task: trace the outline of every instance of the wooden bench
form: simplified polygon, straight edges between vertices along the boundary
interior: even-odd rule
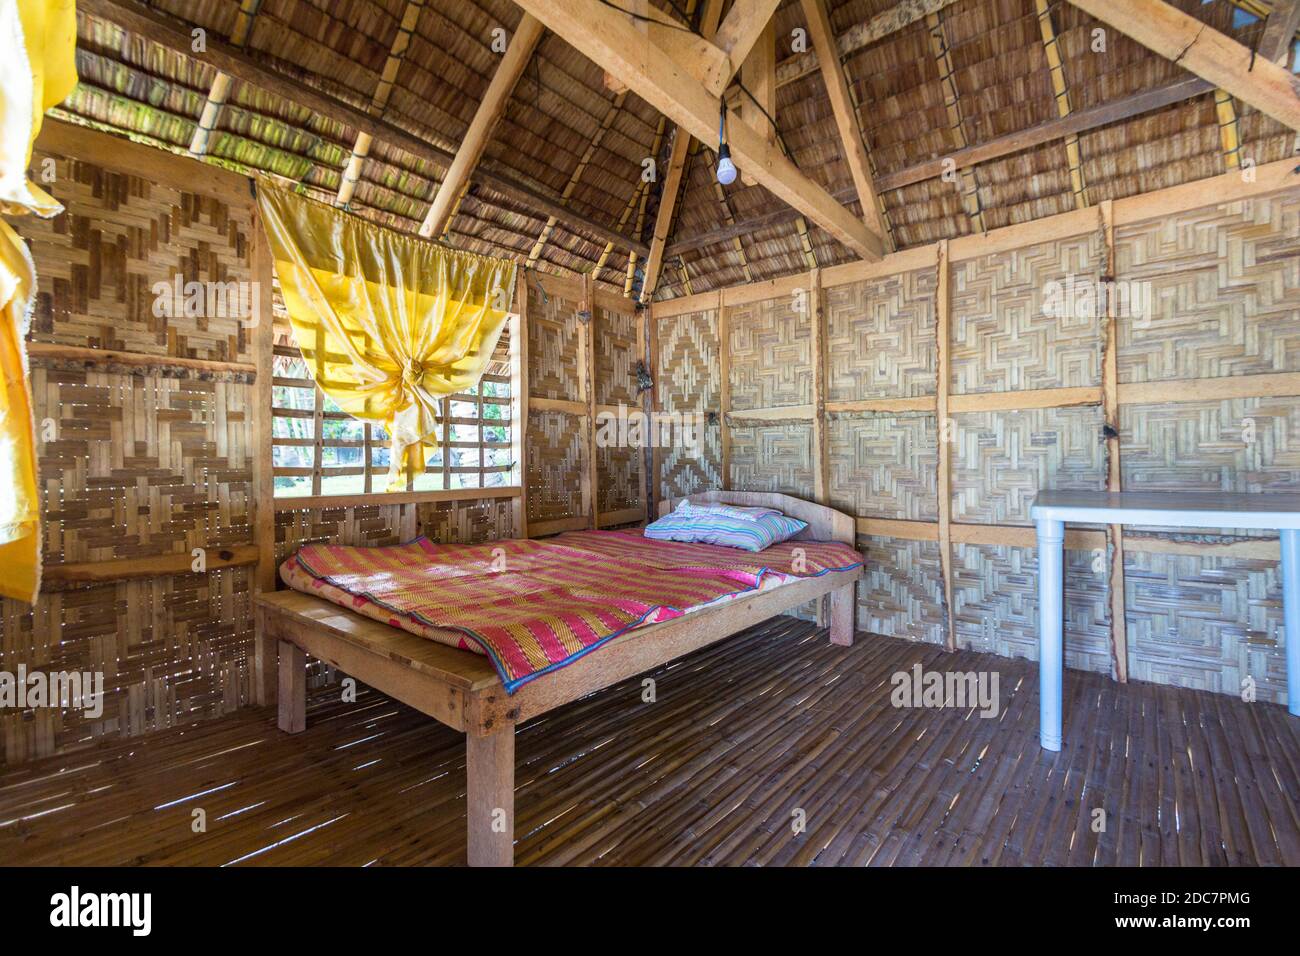
[[[470,865],[510,865],[513,860],[514,820],[514,727],[521,722],[732,635],[776,615],[830,594],[830,640],[845,646],[852,644],[856,582],[862,574],[861,568],[794,581],[668,621],[629,631],[588,655],[507,695],[487,656],[459,650],[364,617],[323,599],[291,590],[262,595],[257,602],[257,684],[260,702],[269,704],[278,697],[279,727],[287,733],[305,730],[307,654],[466,734],[468,858]],[[854,519],[831,509],[778,494],[708,492],[691,499],[775,507],[810,524],[800,537],[854,543]],[[664,501],[662,511],[676,504]]]

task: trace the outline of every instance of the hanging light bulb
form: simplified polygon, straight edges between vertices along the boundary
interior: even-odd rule
[[[737,170],[730,156],[729,146],[725,142],[720,144],[719,153],[719,158],[716,170],[717,181],[724,186],[732,184],[737,176]]]
[[[716,178],[720,184],[726,186],[732,184],[737,176],[737,170],[730,156],[730,152],[725,133],[726,113],[725,99],[720,102],[718,163],[716,169]]]

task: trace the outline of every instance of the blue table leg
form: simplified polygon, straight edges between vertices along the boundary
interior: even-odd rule
[[[1056,520],[1038,520],[1037,527],[1039,578],[1040,675],[1040,743],[1045,750],[1060,751],[1062,742],[1063,603],[1063,555],[1064,523]]]
[[[1300,716],[1300,530],[1281,530],[1280,534],[1281,554],[1281,569],[1284,604],[1284,636],[1287,673],[1287,698],[1289,714]]]

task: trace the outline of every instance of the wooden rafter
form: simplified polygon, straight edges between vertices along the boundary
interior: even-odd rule
[[[739,112],[741,120],[764,136],[772,144],[777,143],[777,131],[774,121],[777,109],[775,74],[775,56],[776,48],[774,23],[770,21],[740,68],[741,83],[747,92],[739,95]],[[751,186],[757,184],[751,173],[743,168],[740,172],[743,184]]]
[[[1062,118],[1068,117],[1072,111],[1069,89],[1055,27],[1051,14],[1051,5],[1048,0],[1035,0],[1036,11],[1046,59],[1048,64],[1058,116]],[[1085,176],[1083,171],[1081,150],[1078,134],[1068,134],[1064,141],[1076,209],[1089,206]]]
[[[616,95],[608,107],[598,129],[591,139],[571,174],[561,195],[562,200],[566,201],[570,200],[579,183],[582,176],[612,125],[614,120],[622,109],[628,93],[624,92]],[[542,231],[535,242],[527,260],[527,266],[532,269],[535,265],[559,220],[555,217],[549,217]],[[599,264],[593,273],[599,271]]]
[[[407,0],[403,14],[386,59],[379,83],[372,96],[369,108],[373,115],[380,116],[384,113],[395,82],[398,70],[409,46],[410,40],[426,0]],[[336,198],[336,204],[346,206],[351,202],[364,160],[368,157],[373,140],[366,132],[359,132],[344,172]]]
[[[442,236],[446,230],[484,150],[505,109],[511,95],[544,32],[544,26],[526,12],[517,27],[467,130],[443,181],[439,186],[419,231],[423,237]]]
[[[650,192],[649,183],[642,179],[640,186],[637,217],[634,233],[637,237],[644,235],[647,209]],[[630,296],[634,287],[637,260],[637,255],[634,251],[628,258],[625,280],[624,294]],[[656,133],[652,147],[652,156],[657,158],[660,154],[667,128],[667,121],[666,117],[661,116],[657,125]]]
[[[189,146],[190,156],[200,158],[207,153],[212,132],[215,127],[222,109],[228,98],[232,80],[229,74],[218,71],[212,82]],[[254,20],[263,0],[242,0],[230,38],[231,45],[242,49],[248,40]]]
[[[822,52],[819,62],[824,83],[827,90],[846,161],[851,173],[865,220],[871,230],[885,238],[890,234],[874,184],[871,160],[860,129],[858,115],[843,68],[837,55],[834,34],[824,0],[800,0],[814,49]]]
[[[647,43],[625,15],[595,0],[518,0],[522,6],[602,68],[618,77],[647,102],[705,142],[714,134],[721,101],[692,76],[691,68],[674,50],[680,47],[662,43],[652,32],[653,42]],[[884,250],[883,239],[832,198],[826,190],[802,173],[781,151],[743,123],[736,122],[730,126],[730,147],[739,164],[748,164],[761,185],[778,198],[801,211],[856,254],[876,261]],[[656,31],[665,35],[684,31],[663,29]]]
[[[258,58],[210,35],[203,54],[194,54],[189,23],[166,15],[132,0],[78,0],[78,11],[116,24],[124,30],[195,60],[199,58],[236,79],[266,90],[300,106],[404,150],[416,157],[445,169],[454,160],[454,154],[423,137],[358,108],[261,62]],[[608,225],[565,206],[556,199],[524,183],[498,165],[484,160],[474,171],[473,178],[543,217],[555,215],[568,224],[617,246],[648,254],[647,244],[619,234]]]
[[[762,35],[766,32],[780,0],[735,0],[727,16],[718,27],[714,38],[717,46],[727,54],[731,62],[734,75]]]
[[[1300,78],[1267,58],[1257,56],[1247,47],[1161,0],[1070,0],[1073,4],[1097,19],[1112,26],[1149,49],[1197,75],[1294,130],[1300,131]]]
[[[675,129],[668,166],[664,179],[640,295],[640,301],[648,302],[657,288],[664,257],[665,245],[670,234],[687,159],[691,148],[692,136],[679,124]],[[705,0],[700,27],[701,36],[707,39],[713,37],[718,27],[722,9],[722,0]],[[693,14],[695,6],[693,0],[688,6],[688,12]]]
[[[1258,55],[1285,67],[1287,57],[1300,29],[1300,0],[1274,0],[1271,11],[1265,23],[1264,30],[1257,47]]]
[[[936,12],[925,17],[930,37],[931,49],[939,69],[940,80],[944,91],[945,108],[954,139],[959,149],[968,145],[961,117],[959,95],[955,80],[953,63],[940,18]],[[972,231],[983,233],[986,229],[978,194],[978,186],[971,168],[962,168],[959,173],[961,180],[961,199],[970,222]]]

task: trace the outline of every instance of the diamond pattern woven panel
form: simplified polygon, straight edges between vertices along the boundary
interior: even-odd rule
[[[858,536],[857,544],[865,559],[865,577],[858,587],[857,627],[866,632],[943,645],[946,639],[938,542],[915,541],[879,536]]]
[[[618,311],[598,306],[595,318],[595,399],[598,404],[611,405],[639,405],[635,367],[644,350],[642,343],[637,340],[637,319],[634,310]]]
[[[828,455],[830,466],[830,504],[834,508],[859,517],[877,517],[897,519],[937,520],[937,427],[933,414],[903,415],[831,415],[828,424]]]
[[[93,738],[136,735],[196,719],[220,716],[248,703],[250,695],[250,650],[254,636],[250,568],[231,568],[205,573],[142,578],[42,595],[34,614],[24,603],[0,601],[0,669],[13,674],[21,663],[30,671],[103,673],[103,713],[97,720],[75,708],[0,709],[0,744],[4,763],[10,764],[80,746]]]
[[[1096,233],[952,263],[952,387],[955,394],[1099,385],[1101,380],[1102,326],[1094,308],[1061,309],[1064,315],[1047,314],[1054,307],[1053,282],[1064,292],[1070,281],[1093,283],[1099,276],[1104,249],[1100,235]]]
[[[731,428],[730,488],[735,490],[779,492],[810,500],[814,498],[812,432],[812,423],[774,423]]]
[[[528,521],[538,521],[574,517],[584,513],[581,489],[581,481],[585,464],[583,433],[586,427],[587,417],[551,411],[529,411],[527,484],[529,489],[528,506]]]
[[[643,451],[639,448],[612,446],[598,446],[596,450],[597,474],[597,510],[603,514],[642,506],[644,498],[642,476]]]
[[[807,311],[807,294],[801,297],[790,296],[758,302],[734,308],[730,313],[730,399],[732,410],[741,410],[805,404],[812,401],[811,324]],[[796,303],[802,303],[803,312],[796,311]]]
[[[529,388],[530,396],[575,401],[581,394],[579,369],[580,355],[580,325],[578,314],[580,303],[545,288],[545,276],[531,277],[528,283]]]
[[[1105,486],[1105,449],[1102,438],[1102,410],[1094,407],[1034,409],[1020,411],[963,413],[955,416],[957,443],[952,456],[953,520],[963,522],[1029,524],[1029,507],[1037,491],[1049,489],[1103,490]]]
[[[828,323],[828,357],[827,401],[842,401],[934,395],[936,390],[935,315],[936,270],[929,269],[830,287],[824,291],[824,307]]]
[[[232,207],[216,200],[162,186],[139,177],[116,173],[86,162],[55,157],[57,180],[43,186],[67,208],[66,214],[47,220],[29,216],[13,220],[14,227],[29,243],[40,277],[31,338],[37,341],[151,354],[228,361],[251,361],[248,310],[225,307],[218,316],[206,304],[209,283],[248,283],[251,207]],[[205,315],[185,315],[183,307],[155,316],[155,284],[162,283],[173,289],[178,275],[183,283],[204,282]],[[34,168],[48,155],[36,152]]]
[[[1151,305],[1150,315],[1118,324],[1118,364],[1121,383],[1264,373],[1300,370],[1300,196],[1293,192],[1275,197],[1249,200],[1185,212],[1115,230],[1117,277],[1145,285]]]
[[[655,381],[656,397],[663,412],[704,416],[720,408],[720,375],[716,310],[706,310],[663,319],[658,322]],[[719,426],[705,426],[700,453],[678,445],[658,452],[660,492],[662,496],[681,496],[722,486],[720,430]]]
[[[954,581],[957,642],[960,648],[1038,660],[1037,550],[1033,548],[957,544],[954,548]],[[1105,556],[1082,551],[1065,551],[1065,663],[1068,668],[1110,673],[1109,596]]]
[[[1231,558],[1139,553],[1130,550],[1125,553],[1126,599],[1130,676],[1137,679],[1241,695],[1245,678],[1252,677],[1259,700],[1285,703],[1286,689],[1284,634],[1281,618],[1281,588],[1277,562]]]

